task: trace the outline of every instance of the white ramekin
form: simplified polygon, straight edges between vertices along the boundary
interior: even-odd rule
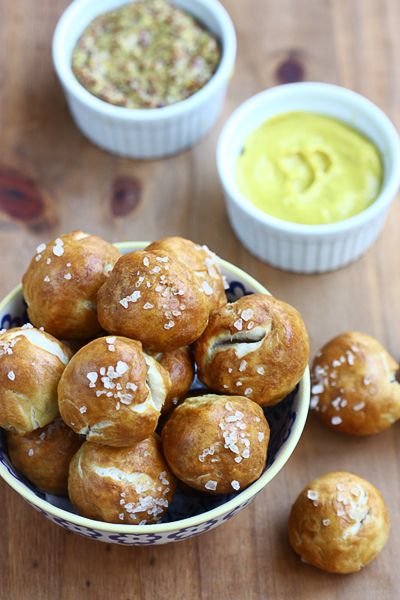
[[[228,213],[233,229],[245,247],[256,256],[276,267],[293,272],[316,273],[337,269],[359,258],[376,239],[383,227],[389,206],[397,194],[400,184],[400,151],[399,136],[392,122],[379,108],[366,98],[350,90],[334,85],[322,83],[294,83],[280,86],[266,90],[249,99],[234,112],[225,125],[220,137],[217,150],[217,165],[225,195]],[[336,223],[321,225],[305,225],[288,222],[272,217],[256,207],[239,191],[236,181],[236,160],[249,133],[271,116],[287,111],[307,111],[328,115],[343,121],[363,133],[374,142],[381,154],[384,167],[384,179],[381,191],[375,202],[362,212],[348,219]]]
[[[102,148],[116,154],[133,158],[157,158],[177,153],[191,146],[209,131],[215,122],[221,111],[226,93],[228,82],[233,72],[236,53],[236,37],[232,22],[226,10],[217,0],[173,0],[177,6],[189,12],[219,38],[222,48],[222,58],[216,73],[206,85],[191,97],[173,105],[158,109],[129,109],[112,105],[99,99],[86,90],[74,76],[71,66],[71,55],[77,41],[86,26],[98,15],[126,3],[129,0],[74,0],[67,8],[58,22],[53,38],[52,52],[54,65],[75,123],[85,136]]]

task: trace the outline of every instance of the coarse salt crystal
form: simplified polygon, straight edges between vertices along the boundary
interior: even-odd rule
[[[331,419],[331,424],[334,425],[340,425],[342,422],[342,418],[338,416],[333,416]]]
[[[164,329],[168,330],[174,327],[175,324],[174,321],[170,320],[168,323],[164,324]]]
[[[72,274],[70,273],[65,273],[64,275],[64,279],[69,280],[73,279],[72,278]]]
[[[241,318],[237,320],[236,320],[233,325],[238,331],[242,330],[243,326],[243,322]]]
[[[126,296],[126,297],[121,299],[119,302],[124,308],[128,308],[128,304],[131,302],[136,303],[141,296],[141,292],[137,290],[130,295]]]
[[[149,310],[155,307],[154,306],[154,305],[148,302],[147,302],[143,305],[143,309],[145,310]]]
[[[216,490],[217,486],[217,481],[213,480],[208,480],[205,485],[204,487],[209,490],[214,491]]]
[[[315,384],[311,389],[312,394],[318,395],[324,392],[324,387],[320,382],[319,384]]]
[[[331,521],[329,520],[331,519],[324,519],[323,518],[322,523],[325,526],[329,526]]]
[[[64,250],[63,245],[60,244],[56,244],[53,248],[53,253],[54,255],[59,257],[63,255],[64,254]]]
[[[357,412],[362,410],[365,406],[365,404],[364,402],[360,402],[356,404],[352,407],[352,410]]]
[[[241,316],[242,319],[247,322],[248,321],[252,318],[254,314],[252,309],[249,308],[242,311]]]
[[[49,276],[46,275],[43,280],[45,282],[49,282],[50,280]]]
[[[7,375],[8,379],[10,379],[12,381],[16,380],[15,379],[15,374],[12,370],[10,371],[9,371]]]
[[[264,432],[258,432],[257,438],[259,442],[262,442],[263,441],[265,436],[264,437]]]
[[[39,253],[43,253],[46,249],[46,244],[44,243],[42,243],[38,245],[36,249],[36,251],[39,255]]]
[[[87,378],[89,381],[89,387],[91,388],[95,387],[98,377],[98,376],[97,372],[91,372],[87,373]]]
[[[115,344],[116,338],[117,337],[113,336],[111,337],[106,337],[106,342],[107,344],[111,344],[111,345]]]
[[[318,492],[317,492],[313,490],[309,489],[307,492],[307,498],[313,501],[314,501],[318,500],[319,496]]]
[[[119,376],[120,376],[127,372],[129,368],[129,366],[123,361],[118,361],[116,367],[116,371]]]
[[[251,387],[247,387],[244,392],[244,395],[247,396],[251,394],[253,390],[252,389]]]
[[[143,259],[143,264],[146,268],[147,267],[151,264],[150,263],[149,259],[146,255]]]
[[[247,366],[247,362],[246,360],[242,360],[239,366],[239,370],[240,372],[244,372],[246,370]]]
[[[36,263],[37,262],[41,260],[42,256],[41,254],[37,254],[35,258]]]
[[[209,296],[211,296],[213,293],[213,289],[209,284],[207,281],[203,281],[202,284],[201,288],[204,293]]]
[[[240,489],[240,483],[236,480],[232,480],[231,483],[232,488],[237,491],[238,490]]]
[[[81,406],[79,409],[80,413],[83,414],[87,412],[87,407],[85,406]]]
[[[263,375],[265,374],[265,368],[262,366],[258,366],[256,370],[258,374]]]
[[[317,408],[317,407],[319,403],[319,397],[317,396],[312,396],[310,402],[310,408],[313,409]]]
[[[30,457],[34,455],[34,450],[31,448],[30,448],[27,453]]]

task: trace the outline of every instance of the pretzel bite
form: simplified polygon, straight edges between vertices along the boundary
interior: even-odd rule
[[[7,430],[22,434],[28,433],[46,425],[55,419],[58,412],[57,399],[57,385],[71,355],[69,348],[50,335],[39,330],[29,324],[22,327],[11,329],[0,333],[0,426]]]
[[[187,399],[173,411],[162,431],[163,448],[166,460],[176,477],[193,488],[213,494],[237,492],[257,480],[265,467],[267,450],[270,434],[269,426],[259,405],[241,396],[219,396],[210,394]]]
[[[327,343],[315,357],[312,367],[312,388],[311,407],[322,422],[332,429],[355,435],[368,435],[378,433],[389,427],[400,418],[400,384],[395,377],[399,366],[377,340],[365,334],[354,332],[347,332],[336,337]]]
[[[61,418],[57,417],[56,420],[44,427],[27,434],[21,435],[11,432],[7,432],[7,443],[8,451],[11,461],[16,468],[20,472],[30,481],[40,489],[48,493],[58,495],[67,495],[69,465],[72,458],[79,448],[82,442],[78,435],[65,425]]]
[[[160,353],[154,353],[153,357],[165,368],[169,375],[171,383],[171,387],[165,400],[162,410],[163,414],[171,411],[181,401],[187,396],[194,378],[194,370],[193,359],[189,347],[184,347],[173,351]]]
[[[224,283],[221,271],[216,255],[205,246],[198,245],[187,239],[179,237],[167,237],[152,243],[145,249],[149,251],[164,251],[169,255],[182,262],[194,275],[199,287],[207,297],[210,312],[215,309],[227,303]]]
[[[121,335],[140,340],[146,349],[162,352],[172,350],[190,344],[199,337],[207,325],[209,308],[206,294],[201,290],[189,270],[180,262],[163,252],[136,251],[125,255],[120,258],[110,276],[101,288],[98,295],[98,316],[101,324],[108,333]]]
[[[69,476],[69,494],[71,501],[83,516],[112,523],[123,523],[143,525],[158,522],[168,509],[175,490],[175,480],[163,457],[158,436],[154,435],[132,446],[124,448],[114,448],[103,446],[86,441],[71,461]]]
[[[303,489],[292,507],[288,525],[290,544],[303,561],[328,572],[343,574],[357,572],[375,558],[383,548],[387,541],[389,532],[389,513],[380,492],[369,482],[353,474],[345,472],[332,472],[316,479]]]
[[[244,297],[215,311],[211,314],[208,326],[195,345],[195,358],[200,379],[211,388],[223,393],[234,394],[239,393],[253,400],[262,406],[273,405],[283,399],[296,385],[302,377],[309,358],[309,340],[302,317],[293,307],[269,295],[253,294]]]
[[[97,292],[121,254],[113,245],[94,235],[90,235],[81,231],[74,231],[63,235],[48,244],[40,244],[22,280],[24,297],[28,307],[29,318],[35,326],[41,327],[58,338],[69,339],[81,339],[93,337],[102,330],[97,320],[96,303]]]
[[[92,341],[75,354],[61,378],[58,389],[59,409],[63,420],[77,433],[85,435],[87,440],[110,446],[124,447],[129,446],[146,438],[155,430],[165,398],[170,388],[169,373],[153,358],[144,354],[140,342],[121,337],[109,336]]]

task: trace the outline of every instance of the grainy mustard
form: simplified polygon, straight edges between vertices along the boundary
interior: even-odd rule
[[[82,34],[72,54],[72,68],[78,80],[90,92],[108,103],[129,108],[160,108],[186,99],[204,86],[214,74],[220,61],[221,51],[217,39],[191,16],[164,0],[141,0],[124,5],[113,11],[102,14],[92,21]]]

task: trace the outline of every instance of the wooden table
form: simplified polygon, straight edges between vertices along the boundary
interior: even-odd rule
[[[222,117],[212,133],[193,150],[164,161],[140,163],[114,157],[93,146],[74,128],[52,68],[50,54],[51,32],[67,0],[4,0],[0,5],[0,163],[0,247],[2,259],[1,296],[19,281],[36,244],[73,228],[83,228],[114,241],[156,238],[168,234],[180,234],[208,244],[214,251],[253,274],[276,295],[292,303],[302,311],[311,335],[313,351],[333,335],[352,328],[378,337],[396,357],[400,354],[399,204],[392,208],[384,233],[364,258],[344,270],[322,276],[302,276],[275,271],[250,255],[236,240],[228,223],[214,163],[215,143],[224,120],[240,102],[254,93],[281,82],[305,79],[339,83],[361,92],[377,103],[400,125],[400,78],[397,71],[400,52],[400,4],[395,0],[224,0],[237,26],[239,45],[237,68]],[[0,482],[0,600],[149,599],[253,600],[266,599],[393,599],[399,597],[400,517],[399,426],[370,439],[353,439],[326,430],[311,417],[300,443],[289,463],[249,508],[227,524],[200,537],[163,547],[125,548],[91,541],[65,532],[39,515],[4,484]],[[342,577],[325,574],[301,563],[287,545],[286,524],[289,508],[300,489],[315,476],[334,469],[348,469],[368,478],[383,491],[393,518],[390,541],[381,556],[360,574]],[[36,192],[29,177],[38,183]]]

